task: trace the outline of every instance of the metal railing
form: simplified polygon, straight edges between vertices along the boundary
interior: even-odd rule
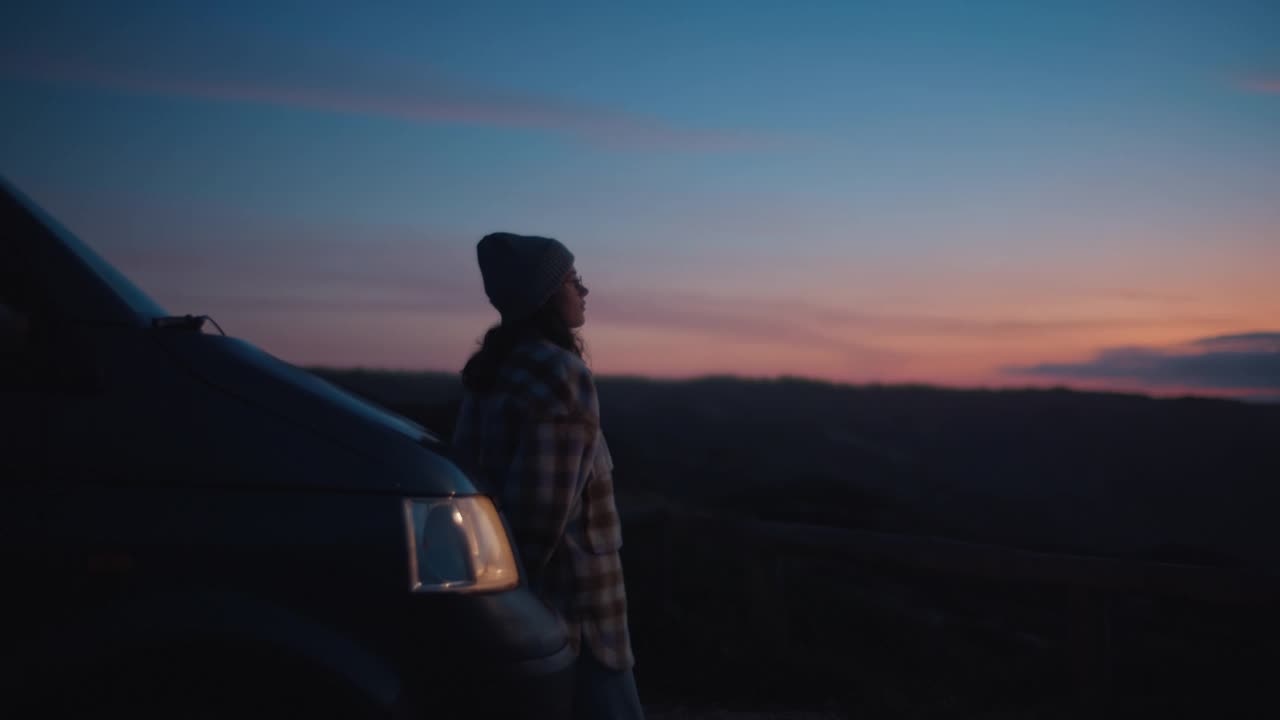
[[[674,560],[670,543],[673,525],[691,528],[751,552],[753,559],[747,584],[758,640],[782,657],[790,652],[785,601],[785,574],[789,558],[828,558],[859,567],[1015,585],[1060,587],[1074,614],[1069,649],[1082,689],[1097,700],[1103,713],[1110,691],[1112,668],[1112,599],[1121,594],[1174,598],[1226,606],[1280,607],[1280,576],[1244,569],[1038,551],[937,537],[769,521],[711,512],[654,509],[624,513],[623,525],[665,529],[661,564],[669,569]],[[671,588],[663,589],[669,602]]]

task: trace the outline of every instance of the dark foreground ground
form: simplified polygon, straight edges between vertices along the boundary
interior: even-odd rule
[[[850,388],[799,381],[755,382],[721,379],[674,383],[605,378],[599,384],[625,520],[625,555],[641,692],[654,718],[757,718],[900,717],[1069,718],[1111,716],[1279,717],[1280,624],[1275,620],[1276,512],[1280,506],[1280,407],[1060,391],[966,392],[909,387]],[[787,527],[859,528],[887,535],[961,540],[973,547],[1021,548],[1053,555],[1210,567],[1249,579],[1240,593],[1170,593],[1138,588],[1101,590],[1088,584],[1028,581],[1014,568],[964,568],[954,572],[870,556],[863,558],[754,537],[743,521]],[[448,436],[461,392],[454,376],[322,370],[320,374]]]

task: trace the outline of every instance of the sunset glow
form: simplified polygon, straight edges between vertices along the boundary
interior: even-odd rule
[[[638,4],[629,9],[560,8],[328,10],[304,17],[240,3],[155,5],[127,21],[94,3],[64,13],[28,6],[0,32],[0,86],[9,100],[0,135],[0,172],[106,256],[173,313],[210,313],[227,331],[297,364],[457,371],[496,314],[484,299],[473,250],[480,235],[497,230],[552,235],[571,247],[590,292],[585,333],[596,372],[661,377],[714,374],[991,387],[1063,385],[1169,394],[1280,395],[1280,240],[1280,12],[1264,5],[1169,3],[1155,25],[1141,3],[1075,3],[1060,8],[939,2],[914,12],[846,2],[806,8],[748,3],[719,11]]]

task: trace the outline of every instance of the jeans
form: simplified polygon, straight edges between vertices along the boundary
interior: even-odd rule
[[[616,671],[601,664],[592,655],[589,649],[583,647],[575,666],[574,720],[644,720],[644,714],[632,670]]]

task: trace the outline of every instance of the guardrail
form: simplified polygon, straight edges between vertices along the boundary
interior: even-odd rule
[[[867,567],[1018,585],[1056,586],[1071,600],[1076,622],[1068,636],[1080,686],[1099,703],[1096,711],[1103,714],[1110,690],[1112,661],[1112,600],[1118,593],[1175,598],[1229,606],[1280,607],[1280,576],[1240,569],[1037,551],[937,537],[767,521],[718,513],[651,509],[623,513],[624,526],[649,527],[664,525],[668,545],[660,551],[667,569],[673,561],[670,528],[677,524],[733,543],[752,552],[749,604],[761,636],[756,639],[786,657],[789,647],[784,593],[786,558],[829,558]]]
[[[731,533],[744,541],[776,552],[818,554],[879,563],[900,567],[997,581],[1059,585],[1105,592],[1130,592],[1172,596],[1230,604],[1263,604],[1280,602],[1280,578],[1238,569],[1035,551],[935,537],[765,521],[694,512],[688,519],[720,533]]]

